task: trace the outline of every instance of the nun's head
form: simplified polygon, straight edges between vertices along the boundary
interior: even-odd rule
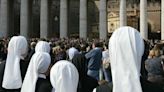
[[[27,54],[28,50],[28,44],[26,38],[22,36],[16,36],[12,37],[9,43],[8,48],[8,53],[12,53],[21,57],[21,58],[25,58]]]
[[[79,75],[77,70],[75,66],[71,63],[69,61],[61,60],[62,61],[58,61],[51,69],[50,76],[51,83],[53,87],[55,90],[55,92],[77,92],[77,87],[79,79]]]
[[[32,57],[31,61],[30,62],[32,61],[33,63],[33,67],[35,64],[36,69],[37,69],[39,74],[43,74],[46,73],[49,67],[51,60],[50,55],[48,53],[44,52],[36,52]]]
[[[45,52],[50,53],[50,44],[48,42],[44,41],[40,41],[36,44],[35,51],[36,52]]]

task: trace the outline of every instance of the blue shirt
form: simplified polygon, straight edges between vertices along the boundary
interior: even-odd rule
[[[95,48],[90,51],[85,55],[86,59],[88,59],[89,60],[88,65],[88,69],[90,70],[94,70],[98,71],[100,68],[102,60],[102,50],[99,48]]]

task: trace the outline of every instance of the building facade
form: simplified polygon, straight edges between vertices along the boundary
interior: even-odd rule
[[[146,0],[148,1],[147,10],[148,15],[147,19],[148,27],[149,36],[150,40],[152,38],[156,38],[160,39],[161,27],[161,4],[160,0]],[[116,29],[120,27],[119,22],[120,22],[119,17],[119,0],[109,0],[108,3],[108,32],[111,33]],[[132,1],[127,2],[127,25],[130,26],[131,26],[139,30],[140,30],[140,7],[139,0],[138,1],[136,0],[136,2],[131,0]],[[110,4],[112,3],[113,3],[111,7]]]
[[[83,38],[85,39],[89,37],[92,38],[97,38],[106,39],[108,33],[112,33],[116,28],[120,27],[120,1],[122,0],[0,0],[0,37],[10,36],[17,35],[21,34],[27,37],[39,37],[43,38],[58,37],[78,37]],[[147,6],[147,12],[148,17],[147,18],[148,28],[148,32],[161,33],[161,0],[147,0],[148,5]],[[123,0],[126,1],[126,7],[127,25],[135,28],[139,30],[140,30],[140,0]]]

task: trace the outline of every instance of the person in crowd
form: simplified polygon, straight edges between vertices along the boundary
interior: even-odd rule
[[[109,83],[109,82],[105,80],[101,80],[100,82],[99,80],[99,86],[92,91],[95,92],[112,92],[112,86],[113,88],[112,83]]]
[[[40,41],[35,45],[37,46],[33,46],[34,44],[35,43],[31,43],[32,47],[33,48],[35,49],[31,50],[28,56],[27,60],[30,61],[31,58],[35,52],[45,52],[50,53],[50,44],[48,42],[44,41]]]
[[[25,78],[22,85],[21,92],[51,92],[52,87],[50,82],[46,79],[46,73],[50,65],[51,59],[49,54],[45,52],[36,52],[32,57],[29,64]]]
[[[78,71],[79,75],[79,80],[77,92],[92,92],[93,89],[98,86],[98,81],[95,79],[87,75],[87,67],[86,60],[85,56],[81,53],[79,54],[77,54],[73,57],[72,62],[74,64]]]
[[[74,55],[79,53],[78,49],[75,48],[76,44],[75,46],[75,43],[71,43],[71,46],[68,50],[68,54],[70,62],[74,56]]]
[[[154,49],[150,51],[151,57],[152,58],[147,59],[145,62],[145,67],[148,72],[148,78],[147,79],[149,82],[156,83],[164,84],[164,72],[163,68],[164,70],[163,65],[164,65],[161,56],[160,58],[161,54],[160,56],[160,50],[158,49]]]
[[[102,49],[99,47],[101,47],[100,42],[96,41],[94,41],[92,45],[92,48],[94,48],[87,53],[86,54],[85,56],[88,61],[88,69],[87,74],[92,77],[98,80],[99,80],[99,71],[102,61]]]
[[[65,50],[64,52],[64,46],[60,45],[62,46],[57,46],[52,48],[52,51],[54,59],[54,63],[55,63],[60,60],[66,60],[66,56],[67,57]]]
[[[66,60],[67,57],[65,48],[64,44],[61,44],[60,47],[60,52],[58,54],[58,60]]]
[[[51,69],[50,73],[50,77],[51,83],[53,87],[52,92],[77,92],[77,88],[79,79],[79,75],[77,70],[75,66],[71,63],[70,62],[65,60],[60,60],[62,61],[58,61]]]
[[[30,46],[28,53],[29,53],[27,57],[27,59],[29,62],[32,56],[35,52],[35,50],[36,42],[32,42],[31,41]]]
[[[148,58],[149,52],[151,47],[149,42],[145,40],[144,41],[144,53],[142,57],[141,64],[141,72],[140,70],[142,79],[146,80],[147,78],[147,74],[148,74],[145,68],[145,62]]]
[[[8,43],[3,40],[0,40],[0,62],[4,61],[5,59],[6,61],[7,53],[7,45]]]
[[[4,47],[3,40],[0,40],[0,62],[2,62],[4,57]]]
[[[109,47],[110,59],[112,75],[112,79],[113,87],[112,92],[142,92],[142,89],[140,81],[140,77],[141,59],[144,52],[144,43],[139,33],[136,29],[129,27],[122,27],[118,29],[112,34],[112,35],[109,41]],[[96,92],[110,92],[110,90],[106,91],[96,90]],[[101,87],[101,89],[106,90],[105,88]]]
[[[26,38],[22,36],[16,36],[12,37],[9,43],[8,48],[7,58],[6,61],[1,63],[0,66],[0,86],[1,84],[0,91],[3,92],[20,92],[20,89],[22,85],[22,82],[24,78],[28,65],[29,62],[25,61],[24,58],[26,57],[28,50],[28,44]]]
[[[111,82],[112,82],[111,73],[110,62],[109,55],[108,44],[104,44],[103,49],[104,47],[104,51],[102,53],[102,64],[103,68],[102,66],[103,70],[103,73],[106,81]]]
[[[149,52],[148,59],[151,59],[155,57],[155,51],[154,50],[150,50]]]
[[[85,55],[87,53],[86,49],[87,51],[88,44],[86,43],[82,43],[80,47],[81,47],[81,49],[80,53],[83,55]]]

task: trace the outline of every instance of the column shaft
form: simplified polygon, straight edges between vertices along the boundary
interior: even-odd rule
[[[41,0],[41,5],[40,9],[41,7],[40,20],[40,37],[43,38],[47,38],[48,36],[48,23],[49,25],[48,16],[48,0]]]
[[[60,0],[60,38],[63,38],[67,37],[68,23],[67,22],[68,18],[67,13],[67,0]]]
[[[7,37],[8,36],[9,26],[9,0],[1,0],[1,6],[0,10],[1,8],[0,13],[0,37]]]
[[[164,40],[164,0],[161,0],[161,15],[162,13],[161,18],[161,40]]]
[[[127,26],[127,17],[126,4],[126,0],[120,0],[120,27],[125,26]]]
[[[105,0],[100,0],[100,8],[99,13],[100,11],[99,20],[99,38],[102,39],[107,39],[107,1]]]
[[[87,0],[80,0],[80,30],[79,28],[80,32],[79,31],[80,34],[80,38],[86,39],[87,37]]]
[[[14,14],[15,16],[14,12],[15,14],[14,9],[14,0],[9,0],[8,4],[9,2],[9,19],[8,17],[9,25],[8,23],[9,28],[8,29],[8,34],[7,32],[8,36],[10,36],[17,35],[14,29]]]
[[[21,0],[20,11],[20,35],[24,36],[28,38],[29,34],[28,36],[28,32],[30,31],[30,21],[31,19],[30,18],[30,13],[31,15],[30,11],[31,12],[30,8],[31,9],[30,5],[31,3],[30,4],[31,0]]]
[[[148,38],[148,30],[147,17],[147,0],[140,0],[140,31],[141,35],[143,38],[143,39],[147,40]]]

